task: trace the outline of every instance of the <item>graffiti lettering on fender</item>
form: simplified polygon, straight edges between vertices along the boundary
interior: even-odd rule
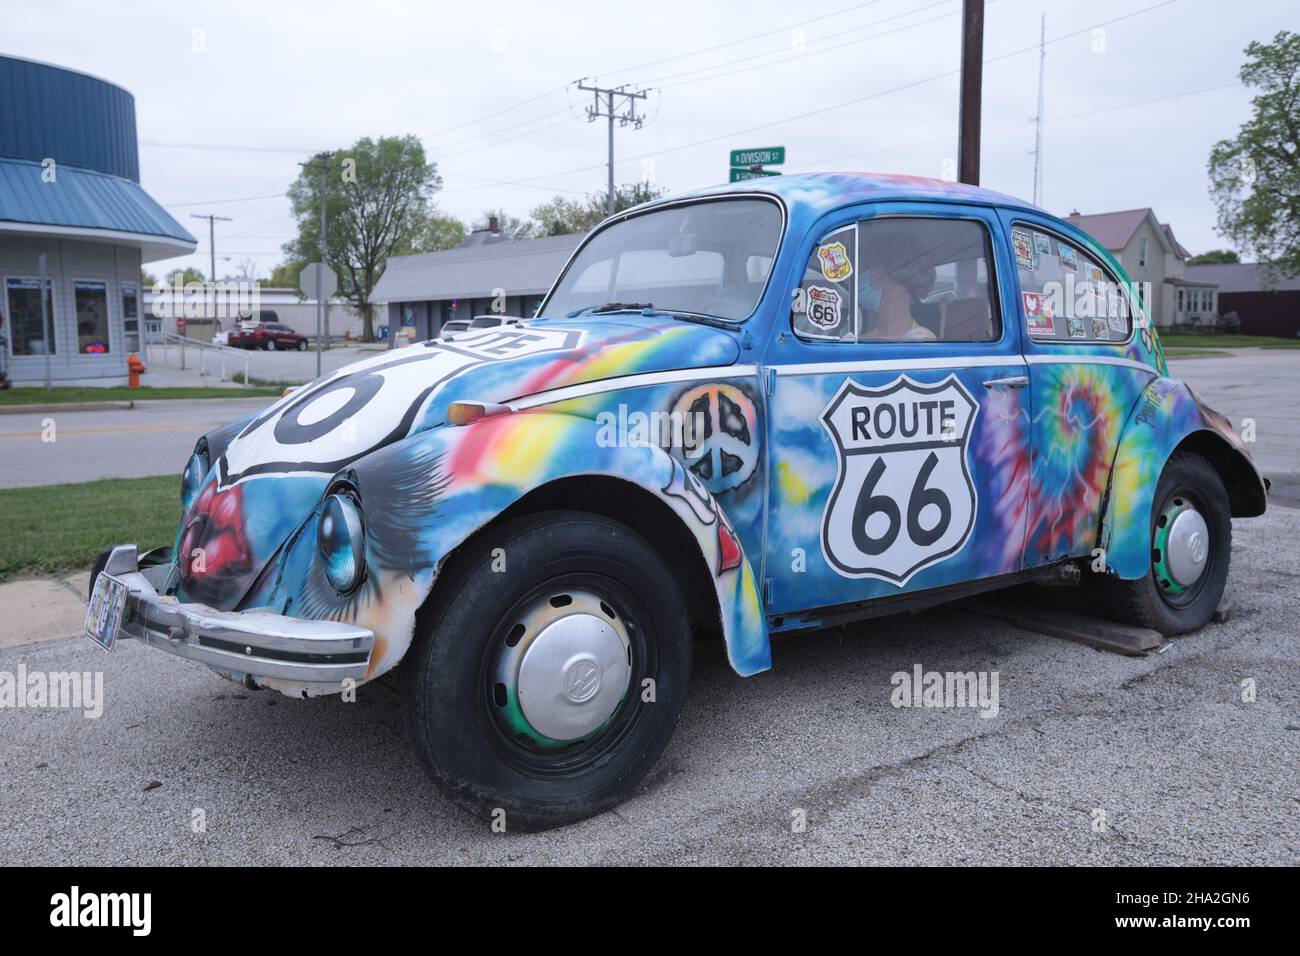
[[[1150,385],[1143,394],[1143,404],[1135,418],[1135,422],[1154,428],[1157,422],[1157,415],[1163,408],[1168,398],[1177,388],[1177,384],[1173,382],[1157,380]]]
[[[969,539],[977,510],[977,496],[967,460],[968,442],[979,406],[954,374],[936,384],[921,384],[903,375],[882,388],[867,388],[847,378],[819,417],[835,445],[839,471],[822,519],[822,549],[828,564],[843,577],[883,579],[902,587],[916,573],[957,553]]]

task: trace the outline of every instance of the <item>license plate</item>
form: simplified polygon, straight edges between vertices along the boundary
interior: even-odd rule
[[[106,650],[111,650],[120,628],[129,590],[124,583],[102,572],[96,580],[85,618],[84,633],[91,640]]]

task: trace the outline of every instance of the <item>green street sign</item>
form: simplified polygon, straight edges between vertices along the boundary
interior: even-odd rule
[[[782,165],[785,161],[785,146],[743,150],[734,150],[730,152],[730,167],[745,167],[769,165]]]
[[[778,171],[731,168],[729,182],[734,183],[749,180],[781,175]]]

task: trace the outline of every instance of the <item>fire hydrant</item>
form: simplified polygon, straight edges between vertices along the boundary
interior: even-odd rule
[[[142,361],[136,353],[131,353],[128,358],[128,386],[131,390],[140,388],[140,375],[148,370]]]

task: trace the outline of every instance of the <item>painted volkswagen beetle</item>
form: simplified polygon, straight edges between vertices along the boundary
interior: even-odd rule
[[[296,697],[338,692],[400,668],[402,707],[414,747],[429,774],[457,801],[480,815],[504,808],[510,827],[539,828],[579,819],[626,798],[663,751],[683,706],[695,636],[720,639],[737,674],[755,675],[771,667],[771,637],[1047,577],[1078,576],[1109,594],[1106,607],[1171,635],[1201,628],[1221,601],[1230,557],[1230,517],[1263,514],[1268,489],[1229,423],[1168,373],[1158,339],[1118,261],[1077,228],[1012,198],[969,186],[897,175],[789,175],[652,202],[609,219],[580,244],[534,319],[382,353],[313,382],[257,414],[202,436],[182,475],[182,517],[173,547],[138,556],[134,545],[111,549],[97,565],[87,632],[106,645],[118,634]]]

